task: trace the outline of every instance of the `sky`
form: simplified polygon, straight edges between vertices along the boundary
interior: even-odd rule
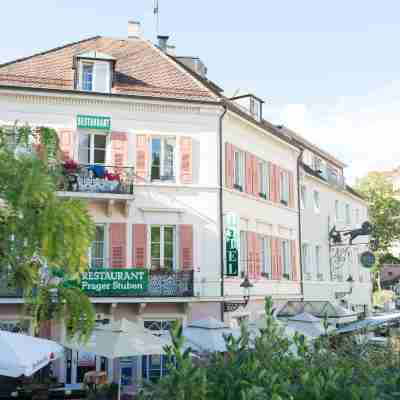
[[[351,181],[371,170],[391,169],[400,165],[400,117],[400,53],[399,49],[400,27],[400,0],[337,0],[333,1],[309,0],[249,0],[245,1],[219,0],[159,0],[160,22],[160,34],[170,35],[170,43],[176,46],[178,55],[199,56],[208,67],[208,77],[224,88],[227,96],[238,90],[252,92],[265,100],[264,117],[274,123],[286,125],[347,163],[346,174]],[[153,0],[15,0],[2,3],[0,31],[0,63],[8,61],[70,42],[97,35],[127,37],[127,19],[139,20],[142,24],[145,38],[155,41],[156,35]]]

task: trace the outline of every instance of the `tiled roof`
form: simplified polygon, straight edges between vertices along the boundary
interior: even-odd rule
[[[50,89],[74,90],[74,76],[73,61],[75,56],[81,53],[93,50],[108,54],[116,59],[114,82],[112,93],[121,94],[172,98],[188,100],[215,101],[219,99],[216,93],[190,74],[148,41],[143,39],[119,39],[97,36],[8,63],[0,65],[0,85]]]

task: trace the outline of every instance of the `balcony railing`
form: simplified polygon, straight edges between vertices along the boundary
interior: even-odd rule
[[[64,170],[63,177],[59,189],[63,191],[87,193],[102,193],[125,194],[133,194],[134,180],[134,167],[109,166],[81,164],[74,164],[64,164]]]
[[[21,289],[17,289],[11,285],[9,279],[8,281],[7,277],[2,276],[0,280],[0,298],[22,298],[23,294],[23,292]]]

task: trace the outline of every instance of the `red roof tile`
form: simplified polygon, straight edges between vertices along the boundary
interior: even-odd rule
[[[149,42],[143,39],[116,39],[99,36],[77,42],[12,62],[0,65],[0,85],[29,87],[51,89],[74,90],[74,75],[73,62],[74,56],[87,51],[94,50],[111,55],[116,59],[114,81],[112,93],[193,100],[214,101],[218,99],[218,95],[193,76]]]

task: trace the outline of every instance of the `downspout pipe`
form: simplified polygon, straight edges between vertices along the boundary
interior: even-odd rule
[[[301,163],[304,150],[305,149],[301,149],[299,154],[297,158],[297,191],[298,199],[297,203],[298,209],[298,235],[299,251],[300,281],[300,285],[301,297],[304,301],[304,287],[302,258],[302,233],[301,210],[301,192],[300,179]]]
[[[220,305],[221,321],[224,321],[224,304],[223,300],[224,296],[224,266],[225,262],[224,255],[224,236],[223,197],[223,119],[227,111],[226,105],[223,105],[223,111],[219,118],[219,124],[218,131],[219,139],[219,215],[220,237],[220,295],[222,299]]]

